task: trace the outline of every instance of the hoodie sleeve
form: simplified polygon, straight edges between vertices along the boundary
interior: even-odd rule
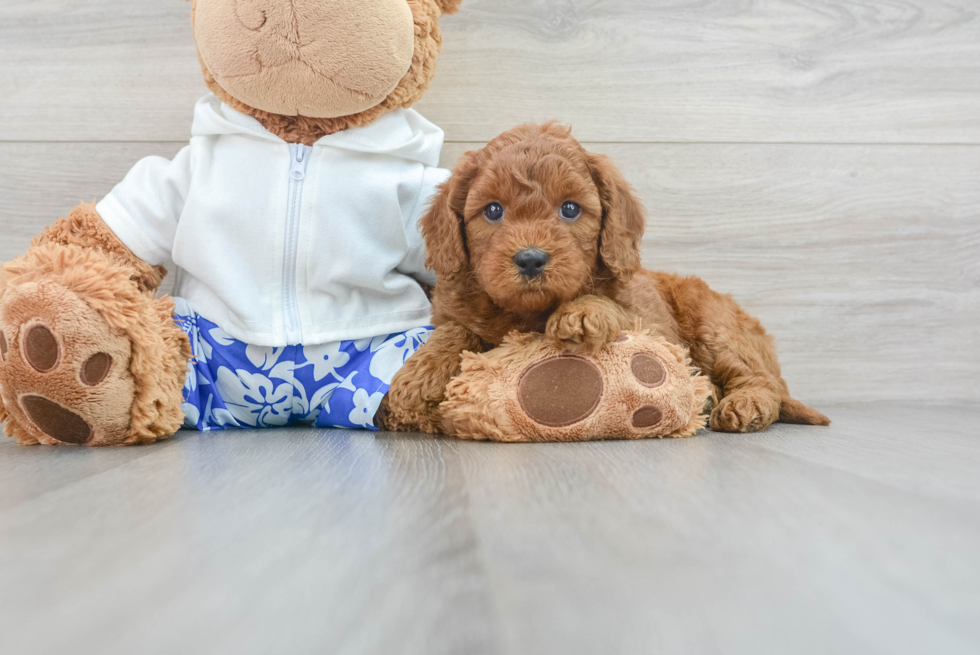
[[[191,147],[187,146],[180,151],[172,161],[162,157],[152,156],[140,160],[127,175],[96,207],[101,218],[124,244],[137,256],[151,265],[160,265],[170,260],[178,221],[189,189],[191,177]]]
[[[448,179],[450,175],[450,170],[433,167],[425,167],[420,192],[414,209],[406,219],[406,234],[408,242],[408,253],[398,268],[399,271],[414,278],[420,282],[434,286],[436,282],[436,276],[434,272],[425,268],[425,246],[420,227],[420,220],[428,209],[431,201],[437,192],[437,187]]]

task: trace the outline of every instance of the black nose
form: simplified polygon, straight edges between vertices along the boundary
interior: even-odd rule
[[[542,250],[537,248],[525,248],[517,253],[513,258],[515,264],[525,278],[531,279],[539,277],[550,260],[550,255]]]

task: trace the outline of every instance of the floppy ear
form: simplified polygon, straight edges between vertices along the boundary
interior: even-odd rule
[[[426,243],[426,267],[436,272],[439,277],[448,276],[461,272],[468,263],[468,255],[463,217],[469,188],[479,169],[477,162],[478,151],[464,153],[450,178],[441,185],[428,210],[420,220],[421,231]]]
[[[645,228],[645,213],[642,205],[635,195],[634,191],[618,169],[607,156],[589,154],[588,163],[592,177],[599,191],[603,213],[600,240],[600,257],[603,264],[620,280],[628,281],[641,264],[639,245]]]
[[[463,0],[435,0],[435,4],[442,10],[443,14],[449,14],[456,13]]]

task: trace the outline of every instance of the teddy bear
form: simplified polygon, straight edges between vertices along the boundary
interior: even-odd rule
[[[395,372],[427,338],[431,311],[425,287],[433,283],[417,222],[429,198],[449,174],[438,166],[444,133],[411,108],[432,81],[441,47],[440,17],[458,11],[460,0],[193,0],[191,19],[203,76],[210,93],[196,103],[190,143],[171,160],[153,156],[138,162],[121,182],[97,204],[81,204],[34,239],[25,255],[3,265],[0,275],[0,423],[22,444],[116,445],[153,443],[184,426],[201,430],[281,426],[295,423],[375,429],[374,418]],[[155,297],[166,272],[164,264],[177,266],[173,296]]]

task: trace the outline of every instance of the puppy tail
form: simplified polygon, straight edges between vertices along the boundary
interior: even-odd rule
[[[778,422],[797,424],[814,425],[826,426],[831,424],[830,419],[821,413],[788,396],[784,396],[781,400]]]

